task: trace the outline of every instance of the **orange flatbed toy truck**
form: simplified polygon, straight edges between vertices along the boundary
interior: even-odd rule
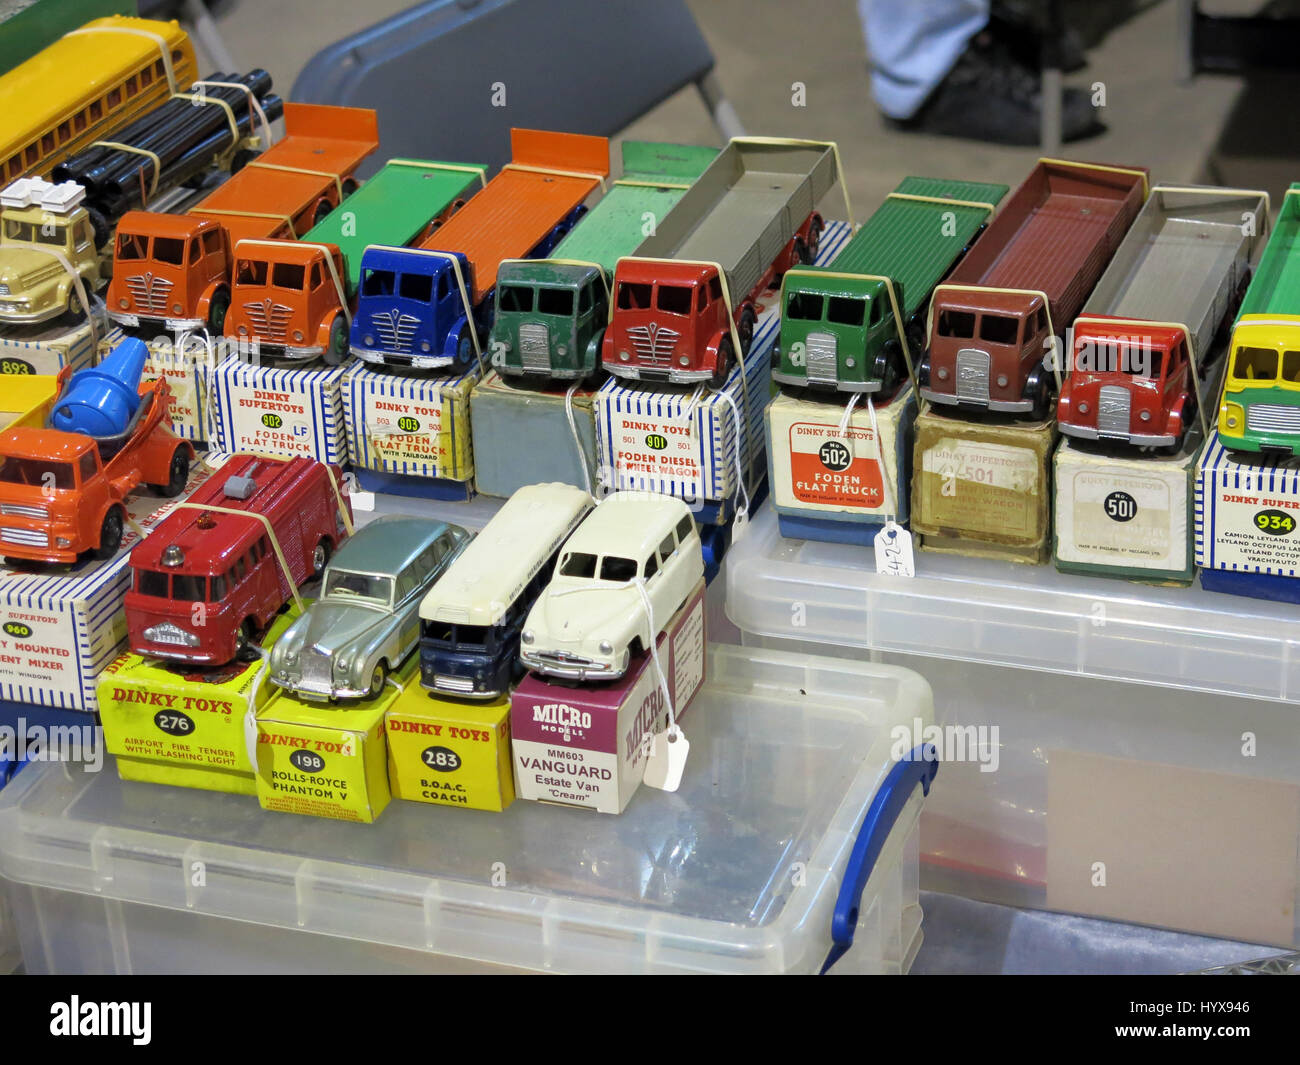
[[[143,483],[162,496],[178,496],[185,488],[194,454],[192,444],[177,437],[169,427],[170,390],[165,380],[139,383],[148,351],[142,340],[126,339],[97,367],[72,374],[53,406],[45,427],[18,426],[0,433],[0,554],[12,561],[73,564],[87,551],[102,559],[112,557],[120,547],[127,518],[124,500]]]

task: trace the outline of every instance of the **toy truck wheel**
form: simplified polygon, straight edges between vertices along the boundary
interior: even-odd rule
[[[254,641],[255,624],[251,618],[247,618],[242,623],[236,635],[236,645],[235,660],[242,662],[249,662],[256,661],[260,656]]]
[[[82,303],[78,295],[76,287],[73,286],[69,289],[67,301],[67,313],[70,318],[78,319],[83,316],[84,310]]]
[[[1031,416],[1034,421],[1041,421],[1047,417],[1051,409],[1052,391],[1046,374],[1041,367],[1034,370],[1027,383],[1026,396],[1032,400]]]
[[[225,319],[230,306],[230,295],[226,289],[221,288],[214,293],[209,304],[207,319],[207,326],[209,333],[216,337],[222,335]]]
[[[317,204],[313,216],[313,226],[317,225],[332,211],[333,206],[328,199],[322,198]]]
[[[353,194],[359,187],[359,181],[353,177],[348,177],[342,180],[341,187],[342,196],[345,198]]]
[[[92,206],[87,206],[86,210],[91,226],[96,248],[100,248],[108,243],[113,233],[113,228],[107,216],[100,210]]]
[[[169,476],[166,484],[153,486],[159,495],[170,498],[177,496],[183,492],[189,477],[190,460],[188,452],[184,446],[175,449],[169,467]]]
[[[930,356],[926,354],[916,368],[917,380],[920,387],[929,387],[931,368]]]
[[[459,370],[464,371],[470,369],[474,362],[474,353],[472,339],[470,333],[471,326],[465,324],[458,335],[456,353],[456,365]]]
[[[386,662],[380,660],[376,665],[372,672],[371,681],[368,694],[370,698],[377,698],[384,688],[388,674],[388,668]]]
[[[244,149],[236,152],[232,158],[230,166],[230,173],[232,176],[244,168],[252,159],[256,158],[259,153],[251,150]]]
[[[332,554],[332,546],[328,538],[322,537],[313,550],[312,561],[312,575],[318,579],[322,576]]]
[[[341,314],[336,316],[331,325],[328,340],[322,354],[323,361],[330,366],[340,365],[346,359],[348,344],[348,333],[346,324]]]
[[[730,336],[725,336],[719,344],[714,371],[709,383],[715,390],[723,387],[729,374],[734,355],[732,342]]]
[[[883,345],[875,360],[874,373],[876,378],[881,381],[881,395],[890,395],[897,387],[904,373],[901,347],[897,339],[891,339]]]
[[[819,218],[814,218],[809,228],[808,238],[806,244],[809,257],[808,262],[810,264],[815,261],[820,247],[820,241],[824,226],[823,221]]]
[[[115,555],[121,545],[124,529],[124,518],[122,509],[115,505],[106,513],[101,526],[99,544],[93,555],[98,559],[107,559]]]
[[[746,306],[742,311],[741,317],[737,329],[741,344],[742,355],[747,355],[752,345],[757,316],[752,307]]]

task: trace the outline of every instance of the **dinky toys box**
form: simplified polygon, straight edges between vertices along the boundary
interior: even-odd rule
[[[502,811],[515,797],[511,752],[509,695],[482,702],[444,698],[413,683],[393,702],[386,715],[389,757],[389,782],[394,798],[469,809]]]

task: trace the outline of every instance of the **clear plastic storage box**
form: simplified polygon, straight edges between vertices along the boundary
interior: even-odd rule
[[[1055,908],[1287,946],[1300,940],[1296,927],[1300,834],[1300,616],[1294,606],[1188,589],[1061,574],[1056,569],[917,551],[914,579],[877,575],[869,548],[782,539],[774,513],[765,506],[726,559],[726,610],[745,644],[891,662],[918,670],[931,684],[948,741],[981,746],[975,756],[947,762],[923,821],[922,852],[927,884],[1001,901]]]
[[[932,721],[931,691],[920,677],[903,669],[719,646],[710,651],[706,686],[682,723],[692,747],[685,777],[675,794],[642,788],[621,817],[517,801],[503,815],[396,801],[370,826],[263,812],[251,798],[120,781],[109,762],[98,775],[55,764],[33,764],[0,794],[0,870],[14,907],[25,966],[30,972],[346,972],[520,970],[563,972],[816,972],[836,945],[852,944],[830,972],[906,972],[921,942],[916,826],[934,763],[896,759],[910,735]]]

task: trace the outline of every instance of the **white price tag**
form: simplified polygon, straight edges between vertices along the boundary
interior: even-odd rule
[[[912,539],[910,532],[900,526],[891,519],[874,538],[874,548],[877,573],[900,577],[911,577],[915,575]]]
[[[665,732],[657,733],[653,736],[647,760],[643,782],[648,786],[670,792],[676,791],[680,783],[690,748],[689,742],[678,725],[674,724]]]
[[[349,493],[349,500],[354,511],[373,512],[375,508],[375,495],[373,492],[358,490],[354,490]]]

